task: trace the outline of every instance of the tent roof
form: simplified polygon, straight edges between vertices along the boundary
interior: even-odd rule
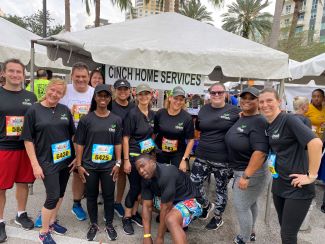
[[[61,56],[66,64],[78,60],[85,60],[90,57],[97,63],[136,68],[149,69],[208,75],[217,67],[221,67],[224,76],[233,77],[241,77],[267,79],[281,79],[289,77],[288,62],[288,54],[275,50],[212,26],[175,13],[164,13],[133,20],[77,32],[66,33],[55,35],[49,38],[54,43],[45,45],[52,47],[48,53],[52,60]],[[57,49],[58,42],[68,44]],[[75,54],[71,56],[71,49]]]
[[[25,29],[2,18],[0,18],[0,27],[1,31],[0,40],[0,62],[3,62],[8,59],[13,58],[17,58],[21,60],[24,65],[29,64],[31,55],[30,48],[31,50],[31,40],[37,39],[41,38],[41,37]],[[62,66],[62,62],[58,61],[54,62],[49,60],[48,56],[47,58],[46,48],[38,45],[35,49],[35,61],[36,66],[41,67],[47,67],[57,69],[62,69],[67,70],[70,68]]]

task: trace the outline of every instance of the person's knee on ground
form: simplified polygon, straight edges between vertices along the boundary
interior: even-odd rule
[[[165,222],[165,223],[172,236],[173,242],[178,244],[187,243],[186,239],[186,235],[183,229],[183,219],[181,213],[176,210],[173,210],[173,209],[166,215]]]

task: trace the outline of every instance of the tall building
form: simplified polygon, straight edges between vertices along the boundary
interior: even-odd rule
[[[298,33],[306,31],[306,32],[310,31],[309,39],[318,42],[325,42],[325,4],[320,0],[304,0],[302,6],[299,11],[298,22],[297,21],[296,33]],[[295,5],[294,0],[285,0],[281,17],[281,29],[286,30],[281,33],[280,39],[286,39],[288,36],[291,23],[294,11]]]

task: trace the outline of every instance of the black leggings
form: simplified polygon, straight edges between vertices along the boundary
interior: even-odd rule
[[[289,199],[283,198],[273,194],[273,199],[274,203],[278,216],[279,221],[281,228],[281,234],[282,244],[297,244],[297,237],[299,229],[302,224],[309,209],[312,199]]]
[[[104,202],[104,212],[106,220],[106,223],[112,223],[114,215],[114,199],[115,183],[113,180],[113,176],[111,175],[112,169],[107,170],[103,171],[95,170],[88,170],[86,169],[90,176],[86,176],[86,187],[87,209],[91,224],[97,224],[98,220],[98,207],[97,200],[99,193],[99,182],[100,180],[102,190],[102,194]]]
[[[177,167],[178,169],[181,162],[182,161],[183,153],[178,153],[173,155],[169,155],[165,153],[158,153],[157,156],[157,162],[165,164],[171,164]]]
[[[131,170],[130,174],[128,174],[129,184],[130,186],[129,191],[125,199],[125,206],[128,208],[133,208],[134,204],[137,200],[138,196],[141,192],[141,177],[138,172],[135,166],[135,158],[130,156]]]
[[[69,178],[70,174],[69,172],[69,168],[65,168],[54,174],[46,175],[43,181],[46,191],[46,200],[44,204],[44,207],[49,210],[51,210],[55,209],[58,202],[60,198],[62,198],[64,195]]]

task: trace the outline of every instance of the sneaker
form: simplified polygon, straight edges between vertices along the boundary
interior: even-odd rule
[[[5,242],[7,239],[7,237],[5,229],[5,222],[1,222],[0,225],[0,243]]]
[[[114,203],[114,210],[117,215],[121,218],[124,217],[125,212],[123,207],[121,203]]]
[[[250,241],[253,241],[251,242],[256,241],[256,235],[253,231],[253,233],[251,233],[250,237]]]
[[[39,233],[39,239],[42,244],[56,244],[56,243],[52,237],[50,232],[46,232],[48,233]]]
[[[234,243],[237,244],[245,244],[245,242],[241,239],[239,235],[237,235],[234,240]]]
[[[18,218],[18,215],[16,215],[15,223],[18,225],[20,225],[23,229],[28,230],[30,230],[34,228],[34,224],[30,217],[28,216],[26,212],[22,213]]]
[[[83,221],[87,219],[87,217],[86,213],[83,209],[80,203],[74,203],[71,211],[76,217],[79,221]]]
[[[141,216],[137,211],[136,214],[131,217],[132,222],[139,226],[139,227],[143,227],[142,218]]]
[[[112,224],[110,223],[108,224],[106,224],[106,230],[108,237],[111,241],[113,241],[117,239],[117,233],[114,228]]]
[[[87,240],[89,241],[93,241],[96,237],[97,233],[99,230],[99,228],[97,224],[91,224],[91,225],[87,233]]]
[[[35,220],[34,226],[37,228],[41,228],[42,226],[42,216],[40,211],[39,213]]]
[[[321,207],[321,210],[324,214],[325,212],[325,205],[324,203]]]
[[[206,226],[205,228],[209,230],[216,230],[222,226],[224,222],[223,221],[221,217],[213,217],[210,221]]]
[[[207,207],[203,208],[203,210],[201,216],[200,215],[199,219],[205,220],[209,218],[209,216],[214,209],[215,208],[215,204],[213,203],[209,203],[209,205]]]
[[[123,218],[122,221],[124,233],[128,235],[133,235],[134,233],[134,229],[133,227],[131,218]]]
[[[51,225],[50,226],[51,231],[59,235],[63,235],[66,234],[67,230],[65,227],[61,226],[58,222],[58,220],[56,221]]]
[[[102,205],[104,202],[103,196],[102,193],[99,193],[98,198],[98,202],[97,200],[98,205]]]

